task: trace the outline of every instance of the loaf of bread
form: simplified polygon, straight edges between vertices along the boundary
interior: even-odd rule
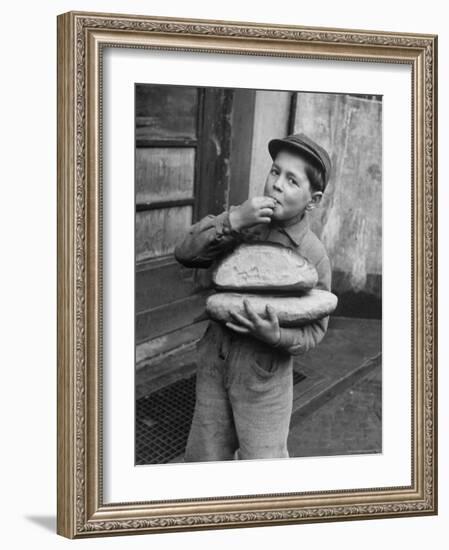
[[[279,292],[291,292],[296,293],[313,288],[317,283],[318,277],[315,267],[293,250],[282,245],[274,243],[252,243],[250,244],[242,244],[222,260],[213,273],[213,283],[218,290],[225,290]]]
[[[235,293],[221,292],[212,295],[207,299],[206,310],[210,317],[221,322],[233,321],[231,311],[247,316],[243,302],[246,298],[252,307],[259,315],[265,317],[267,304],[272,306],[278,317],[281,326],[300,326],[322,318],[333,312],[337,305],[337,298],[333,293],[318,289],[313,289],[299,297],[291,297],[275,295],[239,294]]]

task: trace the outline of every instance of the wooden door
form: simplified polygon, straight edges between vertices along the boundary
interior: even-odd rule
[[[180,266],[173,257],[174,247],[193,223],[208,213],[220,213],[225,206],[229,182],[230,120],[233,94],[231,90],[145,84],[137,84],[136,89],[136,146],[135,169],[136,223],[135,229],[136,291],[135,311],[136,315],[136,345],[145,348],[145,355],[166,350],[177,341],[180,331],[193,325],[203,311],[210,278],[202,273]],[[144,356],[138,354],[137,361]],[[150,342],[158,342],[154,347]]]

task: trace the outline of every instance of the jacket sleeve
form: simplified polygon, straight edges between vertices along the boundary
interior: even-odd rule
[[[217,216],[209,215],[204,218],[192,226],[184,239],[175,248],[174,253],[176,260],[186,267],[199,268],[206,268],[210,266],[216,258],[235,247],[240,239],[240,234],[232,229],[229,219],[229,211],[226,211]]]
[[[281,335],[278,343],[275,347],[284,351],[292,355],[300,355],[315,347],[323,339],[328,327],[329,315],[321,319],[300,327],[291,327],[293,328],[282,327],[280,331]],[[331,287],[331,269],[330,262],[326,254],[315,266],[318,273],[318,282],[316,288],[330,291]]]

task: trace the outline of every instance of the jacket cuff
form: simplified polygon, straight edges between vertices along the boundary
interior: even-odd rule
[[[217,237],[220,238],[230,236],[236,238],[240,236],[240,232],[233,229],[231,225],[229,216],[230,212],[234,207],[232,205],[228,210],[224,211],[221,215],[216,216],[215,223]]]
[[[274,348],[279,349],[288,353],[292,353],[290,350],[295,343],[290,333],[286,331],[282,328],[280,328],[280,337],[277,343],[273,345]],[[295,354],[301,353],[300,348],[302,347],[296,343],[295,350]]]

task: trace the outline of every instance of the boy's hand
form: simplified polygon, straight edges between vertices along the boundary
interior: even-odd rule
[[[276,202],[273,198],[264,196],[259,196],[248,199],[240,205],[231,210],[229,216],[229,220],[232,228],[237,231],[261,223],[270,223],[276,203]]]
[[[256,313],[247,300],[243,300],[247,317],[231,311],[230,313],[237,323],[227,321],[226,326],[235,331],[244,334],[249,334],[262,341],[271,345],[277,345],[281,336],[279,322],[276,314],[273,308],[267,304],[266,309],[266,317],[264,318]]]

